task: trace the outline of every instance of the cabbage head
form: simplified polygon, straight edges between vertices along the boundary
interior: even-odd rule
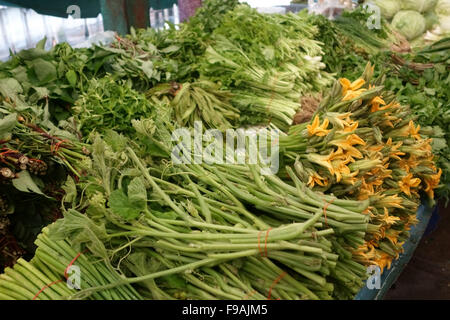
[[[400,10],[394,17],[391,24],[394,30],[395,30],[404,36],[409,40],[412,40],[418,37],[424,33],[426,29],[426,25],[425,18],[419,13],[415,11],[409,10]]]
[[[405,10],[411,10],[423,13],[429,11],[434,8],[438,0],[400,0],[401,2],[402,8],[400,9]]]
[[[435,8],[435,11],[438,16],[450,16],[450,0],[439,0]]]
[[[397,0],[371,0],[366,3],[371,3],[379,7],[382,17],[388,20],[390,20],[401,8],[401,2]]]

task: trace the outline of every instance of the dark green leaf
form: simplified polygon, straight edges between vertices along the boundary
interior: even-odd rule
[[[134,202],[129,199],[120,188],[119,190],[114,190],[111,194],[109,198],[109,206],[112,212],[120,216],[126,220],[131,220],[136,219],[144,208],[141,202]]]
[[[57,74],[56,67],[50,62],[44,60],[40,58],[33,60],[32,64],[36,76],[41,83],[47,83],[51,81],[53,81],[57,78]]]
[[[77,81],[77,75],[75,71],[73,70],[69,70],[66,74],[65,76],[69,83],[72,87],[76,87]]]

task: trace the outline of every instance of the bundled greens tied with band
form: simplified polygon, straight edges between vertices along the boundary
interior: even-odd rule
[[[28,256],[13,256],[0,276],[0,299],[25,300],[90,299],[97,300],[218,299],[247,300],[352,299],[364,285],[369,265],[385,270],[400,255],[422,199],[433,202],[443,171],[433,153],[435,129],[419,125],[414,110],[386,85],[390,78],[359,55],[342,67],[330,66],[333,60],[321,39],[335,37],[340,27],[352,49],[358,42],[348,30],[364,15],[360,12],[346,17],[326,32],[331,23],[304,14],[265,15],[235,1],[209,0],[189,22],[160,31],[138,30],[106,47],[96,46],[89,49],[75,49],[60,44],[47,53],[39,47],[19,54],[0,67],[1,192],[0,238],[24,242],[8,224],[19,226],[21,221],[35,215],[46,215],[32,238]],[[279,170],[274,173],[257,149],[256,161],[237,162],[238,155],[247,160],[256,157],[249,147],[227,156],[229,161],[176,162],[172,153],[178,142],[172,136],[180,128],[194,134],[197,123],[220,132],[250,126],[267,127],[278,134],[264,136],[269,146],[279,145]],[[340,72],[361,61],[353,78],[346,79]],[[37,208],[24,217],[22,198]],[[194,146],[187,154],[195,159],[199,155]],[[315,109],[308,105],[306,95],[317,102]],[[212,142],[201,141],[204,151]],[[303,121],[293,121],[300,114]],[[45,79],[38,70],[47,72]]]

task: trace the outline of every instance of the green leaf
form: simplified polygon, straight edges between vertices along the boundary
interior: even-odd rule
[[[32,65],[36,76],[41,83],[47,83],[53,81],[57,79],[57,71],[55,66],[51,63],[42,59],[43,58],[39,58],[34,60],[33,59]]]
[[[49,92],[47,88],[45,87],[32,87],[35,91],[29,98],[29,102],[33,103],[37,103],[39,101],[49,96]]]
[[[160,52],[165,53],[169,53],[177,51],[181,48],[180,47],[179,45],[171,45],[161,50],[160,51]]]
[[[17,174],[18,178],[14,179],[13,180],[12,182],[14,187],[18,190],[23,192],[32,193],[36,193],[45,196],[36,183],[32,178],[28,172],[28,171],[24,170]]]
[[[143,177],[137,177],[132,180],[128,186],[128,197],[130,201],[134,203],[138,206],[144,208],[145,208],[147,200],[147,193],[145,183]]]
[[[72,87],[76,87],[77,79],[77,75],[75,71],[73,70],[69,70],[66,74],[65,76],[69,83]]]
[[[126,220],[131,220],[136,219],[144,208],[141,205],[143,204],[140,202],[134,202],[129,199],[120,188],[112,192],[109,198],[109,202],[108,203],[109,207],[112,211],[114,213],[120,216]]]
[[[75,182],[72,177],[68,176],[67,175],[67,179],[65,183],[62,187],[62,188],[65,192],[65,197],[64,195],[63,201],[68,203],[72,203],[76,200],[77,192],[76,186]]]
[[[16,125],[17,123],[17,114],[15,113],[7,116],[2,119],[0,119],[0,139],[3,140],[8,140],[11,138],[12,130]]]
[[[441,127],[437,126],[433,126],[433,136],[436,137],[443,137],[445,136],[445,132]]]
[[[445,139],[443,138],[433,138],[432,143],[432,148],[433,152],[437,152],[446,148],[447,148],[447,144]]]
[[[5,97],[7,97],[11,99],[16,100],[18,95],[19,94],[23,92],[23,88],[17,80],[13,78],[7,78],[5,79],[0,79],[0,93]]]
[[[36,49],[44,50],[45,49],[45,45],[47,41],[47,37],[44,37],[43,39],[39,41],[36,45]]]
[[[125,150],[128,145],[129,140],[123,135],[120,134],[113,130],[107,129],[104,136],[104,141],[111,147],[114,152],[120,152]]]
[[[24,60],[28,60],[29,61],[34,59],[46,57],[49,55],[48,52],[43,49],[39,48],[31,48],[33,49],[24,50],[20,51],[17,55],[19,57]]]
[[[186,280],[180,276],[179,276],[175,274],[174,275],[166,276],[161,278],[167,282],[167,286],[172,289],[182,289],[186,288],[187,284]]]
[[[149,79],[153,79],[154,78],[158,80],[159,80],[159,73],[155,69],[153,64],[152,61],[148,60],[143,63],[141,68],[144,73]]]
[[[21,65],[22,66],[17,66],[17,67],[10,71],[13,77],[25,88],[24,83],[29,81],[28,80],[27,68]]]

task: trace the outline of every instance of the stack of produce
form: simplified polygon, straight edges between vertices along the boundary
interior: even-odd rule
[[[321,16],[308,16],[309,20],[320,28],[320,32],[317,36],[318,40],[329,45],[324,46],[324,62],[327,66],[326,70],[332,72],[349,79],[357,78],[364,70],[368,60],[375,64],[375,75],[379,76],[383,73],[390,76],[385,78],[384,84],[385,88],[395,93],[398,101],[403,105],[409,105],[416,118],[416,120],[432,139],[432,151],[436,156],[435,160],[439,168],[443,170],[441,182],[436,198],[449,198],[450,192],[450,109],[449,70],[450,66],[449,53],[449,38],[445,38],[430,45],[412,50],[407,42],[396,42],[389,44],[389,37],[384,34],[389,33],[389,28],[383,22],[381,30],[369,30],[365,24],[370,14],[361,8],[352,12],[344,13],[343,17],[355,23],[359,22],[364,34],[375,39],[387,40],[386,45],[373,52],[373,47],[367,47],[367,41],[360,41],[360,38],[341,29],[342,23],[336,23]]]
[[[357,260],[368,265],[375,264],[384,270],[402,251],[402,244],[409,237],[408,230],[417,222],[416,214],[420,201],[419,191],[423,190],[430,199],[434,199],[434,190],[438,187],[442,169],[436,169],[430,141],[426,132],[416,125],[410,108],[399,103],[392,92],[387,91],[383,86],[383,78],[372,80],[374,69],[369,63],[362,77],[352,82],[345,78],[339,79],[339,85],[335,85],[330,96],[324,99],[313,121],[291,127],[288,134],[280,140],[280,145],[288,158],[292,159],[300,179],[314,189],[350,199],[370,201],[370,206],[365,212],[370,218],[370,222],[380,228],[368,231],[365,244],[356,250]]]
[[[5,134],[14,138],[5,140],[5,159],[14,175],[23,168],[22,155],[34,161],[26,163],[29,178],[20,191],[39,193],[48,180],[36,178],[44,172],[43,160],[48,166],[47,176],[55,163],[62,170],[56,185],[60,190],[55,207],[65,216],[42,230],[36,241],[37,251],[29,263],[22,259],[0,276],[0,298],[9,299],[352,299],[364,284],[367,266],[376,264],[383,269],[402,251],[401,245],[415,221],[420,191],[433,198],[442,171],[436,167],[430,136],[437,132],[417,125],[413,110],[388,89],[388,83],[366,60],[386,61],[387,53],[379,53],[390,46],[389,29],[369,31],[362,29],[368,13],[360,10],[332,22],[307,14],[263,15],[234,0],[211,0],[187,23],[159,32],[150,29],[134,31],[109,46],[77,50],[60,44],[47,53],[39,48],[22,52],[0,67],[0,88]],[[176,142],[173,133],[178,129],[196,131],[196,121],[218,134],[230,128],[258,124],[281,130],[280,174],[274,175],[266,161],[247,162],[259,153],[248,149],[233,156],[245,158],[244,162],[215,163],[217,149],[203,141],[203,162],[177,163],[172,156]],[[298,117],[308,122],[289,127],[305,98],[323,96],[317,112],[308,105],[309,116]],[[431,54],[437,66],[446,63],[436,46],[421,52],[424,58]],[[197,160],[199,143],[193,140],[194,151],[185,155]],[[80,267],[82,281],[77,285],[76,278],[72,265]],[[43,191],[35,206],[47,206],[42,197],[54,195]],[[331,76],[332,71],[338,79],[330,92]],[[0,220],[0,237],[9,221]],[[276,135],[267,137],[269,145],[278,143]],[[65,286],[64,281],[76,281],[74,290]],[[444,97],[436,90],[436,102]]]
[[[233,102],[242,111],[241,122],[255,124],[260,124],[270,119],[273,124],[283,129],[287,128],[292,122],[293,117],[300,108],[299,100],[305,93],[316,92],[330,83],[331,77],[322,71],[325,66],[321,61],[322,50],[319,44],[313,39],[317,30],[300,16],[291,13],[284,15],[264,15],[246,6],[240,6],[224,16],[222,24],[212,34],[213,43],[206,49],[205,57],[200,66],[201,75],[219,82],[234,95]]]
[[[10,81],[9,86],[3,81],[2,90],[9,90],[1,108],[0,125],[0,142],[1,146],[0,159],[1,164],[0,175],[1,222],[0,235],[0,266],[13,265],[19,257],[26,253],[32,254],[34,250],[33,242],[42,227],[62,216],[58,204],[64,194],[61,188],[68,174],[78,178],[83,174],[84,168],[89,166],[88,152],[84,144],[80,143],[76,137],[67,131],[57,128],[48,121],[48,109],[41,109],[27,106],[17,95]]]
[[[147,94],[158,97],[165,95],[174,100],[174,92],[188,94],[187,88],[200,87],[212,94],[211,100],[227,97],[225,106],[203,110],[201,104],[191,108],[182,107],[188,114],[178,117],[182,126],[190,116],[190,120],[201,119],[209,125],[214,118],[223,120],[235,127],[272,122],[282,129],[288,129],[297,111],[301,110],[300,98],[306,93],[317,92],[331,83],[331,76],[322,70],[325,66],[321,61],[322,51],[320,44],[313,39],[319,30],[301,16],[292,14],[282,15],[268,15],[259,13],[246,5],[237,5],[237,1],[229,0],[229,5],[233,10],[223,11],[224,4],[220,1],[211,1],[206,5],[219,13],[212,15],[202,10],[186,24],[182,25],[179,30],[173,27],[160,33],[151,30],[141,30],[126,38],[129,44],[127,50],[135,52],[141,49],[156,52],[170,63],[164,78],[166,83],[151,89]]]
[[[367,209],[368,202],[342,200],[309,190],[303,183],[287,184],[275,176],[268,176],[263,180],[260,165],[225,165],[189,164],[178,166],[158,155],[149,156],[140,141],[161,139],[164,135],[151,125],[161,119],[134,121],[134,126],[139,132],[139,139],[136,144],[112,131],[103,140],[98,136],[94,139],[92,171],[76,188],[73,182],[67,183],[68,192],[64,200],[67,206],[64,218],[59,220],[38,238],[36,256],[30,263],[41,272],[47,268],[53,271],[52,281],[62,280],[71,259],[79,256],[89,260],[88,266],[81,264],[83,274],[106,267],[111,274],[105,283],[95,277],[96,283],[89,282],[83,290],[60,294],[57,298],[97,298],[111,292],[111,298],[123,298],[118,293],[132,283],[142,297],[149,299],[314,299],[351,298],[362,286],[365,275],[364,266],[352,260],[350,247],[363,244],[368,217],[361,212]],[[17,268],[7,269],[0,288],[24,287],[31,281],[35,290],[21,298],[29,298],[32,293],[38,293],[43,284],[29,278],[12,277],[17,273],[25,275]],[[16,293],[2,290],[4,296],[13,298]],[[171,152],[168,143],[165,151]]]

